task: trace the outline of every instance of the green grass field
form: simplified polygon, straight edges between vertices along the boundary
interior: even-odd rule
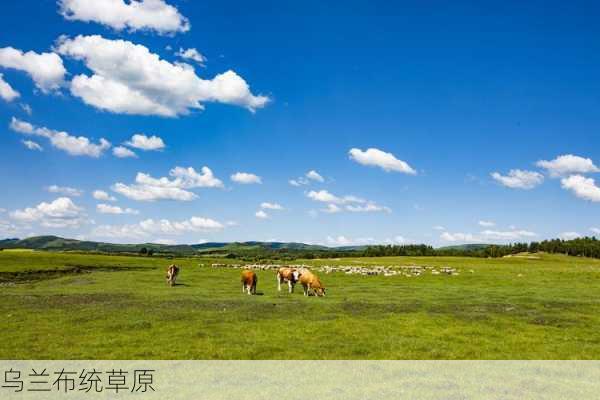
[[[304,297],[299,286],[295,294],[277,293],[274,272],[258,271],[258,296],[241,294],[238,269],[210,268],[213,259],[170,259],[20,251],[1,251],[0,256],[0,359],[596,359],[600,358],[600,260],[551,255],[497,259],[455,258],[378,258],[305,261],[312,265],[396,265],[451,266],[461,271],[458,276],[424,274],[420,277],[347,275],[342,273],[320,274],[328,290],[326,298]],[[166,286],[164,270],[171,261],[183,266],[177,287]]]

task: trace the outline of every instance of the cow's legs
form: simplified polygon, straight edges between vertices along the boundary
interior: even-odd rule
[[[292,293],[293,291],[293,285],[291,281],[288,281],[288,288],[289,293]]]
[[[307,296],[308,294],[307,285],[303,284],[303,292],[304,296]]]
[[[279,272],[277,275],[278,290],[280,293],[281,289],[281,278]]]

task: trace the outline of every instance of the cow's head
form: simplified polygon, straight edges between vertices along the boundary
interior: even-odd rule
[[[320,297],[324,297],[325,295],[325,291],[326,291],[324,287],[319,287],[314,290],[315,294]]]
[[[300,276],[300,272],[297,270],[293,270],[292,273],[292,277],[294,282],[297,282],[298,281]]]

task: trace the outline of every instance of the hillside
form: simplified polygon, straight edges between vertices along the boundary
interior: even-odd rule
[[[57,236],[37,236],[23,239],[10,239],[0,240],[0,249],[12,249],[17,248],[56,251],[86,251],[116,253],[139,253],[142,249],[151,250],[156,253],[167,253],[187,255],[207,253],[225,254],[235,252],[242,253],[272,251],[326,251],[334,249],[325,246],[311,245],[292,242],[260,242],[254,241],[225,243],[227,242],[211,242],[188,245],[170,245],[151,243],[129,244],[118,244],[62,238]]]

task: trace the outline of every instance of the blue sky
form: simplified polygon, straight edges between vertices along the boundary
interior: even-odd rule
[[[46,0],[3,3],[0,15],[0,138],[0,176],[5,190],[0,199],[0,238],[47,234],[116,242],[196,243],[203,241],[263,240],[298,241],[333,245],[424,242],[437,246],[469,242],[501,243],[600,234],[600,94],[600,6],[594,2],[458,2],[450,5],[446,2],[345,2],[304,2],[289,6],[284,2],[206,2],[163,0],[130,3],[123,0]],[[241,182],[232,180],[235,173],[243,173]]]

